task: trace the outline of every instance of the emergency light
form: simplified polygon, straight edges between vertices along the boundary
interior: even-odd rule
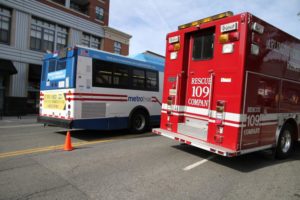
[[[178,29],[179,30],[187,28],[194,26],[195,26],[205,23],[213,21],[227,17],[232,16],[233,16],[233,12],[229,11],[215,15],[205,18],[189,23],[182,25],[179,26]]]

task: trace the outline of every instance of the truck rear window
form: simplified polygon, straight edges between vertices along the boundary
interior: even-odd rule
[[[203,30],[198,33],[194,36],[193,51],[193,60],[207,60],[212,58],[213,57],[214,41],[214,29],[209,29],[207,30]]]

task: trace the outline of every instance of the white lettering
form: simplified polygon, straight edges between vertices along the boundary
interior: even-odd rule
[[[221,33],[230,31],[235,30],[237,30],[238,26],[238,22],[232,22],[234,23],[230,23],[222,25],[221,26]]]
[[[210,90],[208,86],[200,87],[202,86],[193,86],[192,89],[192,97],[202,97],[203,94],[203,98],[207,97],[209,94]]]
[[[195,99],[190,98],[188,101],[188,104],[191,105],[195,106],[208,107],[209,103],[209,100]]]
[[[247,112],[250,113],[260,113],[261,111],[261,107],[248,107]]]
[[[260,128],[254,128],[250,129],[244,129],[243,134],[244,135],[253,135],[261,133],[260,132]]]
[[[211,82],[211,78],[192,78],[191,80],[191,84],[194,85],[195,85],[210,84]]]

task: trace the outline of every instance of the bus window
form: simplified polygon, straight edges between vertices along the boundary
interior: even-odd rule
[[[50,60],[49,63],[48,72],[54,72],[56,67],[56,60]]]
[[[64,61],[59,61],[56,68],[56,71],[61,70],[67,69],[66,68],[66,64],[67,64],[66,60],[62,60]]]
[[[144,89],[145,87],[145,71],[143,70],[137,69],[133,69],[133,73],[132,77],[133,83],[133,88],[136,89]]]
[[[128,89],[141,90],[154,91],[158,91],[158,72],[153,70],[141,69],[131,66],[118,63],[108,62],[100,60],[94,59],[93,62],[93,87],[104,87],[117,88]]]
[[[115,70],[114,74],[113,83],[116,87],[127,88],[128,86],[129,74],[128,69],[121,67],[116,67]]]
[[[158,88],[158,76],[157,72],[147,71],[146,72],[146,88],[150,90],[157,90]]]
[[[212,58],[213,56],[213,52],[214,46],[213,48],[214,38],[214,30],[212,29],[208,30],[201,31],[198,35],[197,34],[194,38],[193,51],[193,60],[207,60]]]
[[[113,68],[109,66],[95,66],[94,73],[95,74],[94,83],[93,85],[98,86],[108,86],[112,84],[112,80]]]

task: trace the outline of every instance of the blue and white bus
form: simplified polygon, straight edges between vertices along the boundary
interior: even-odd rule
[[[152,125],[159,124],[160,118],[164,63],[160,64],[156,62],[147,62],[119,55],[80,46],[76,46],[73,48],[68,48],[56,53],[45,55],[43,62],[41,82],[40,103],[40,110],[38,121],[45,124],[50,124],[68,128],[108,130],[129,128],[133,132],[138,133],[143,132]]]

